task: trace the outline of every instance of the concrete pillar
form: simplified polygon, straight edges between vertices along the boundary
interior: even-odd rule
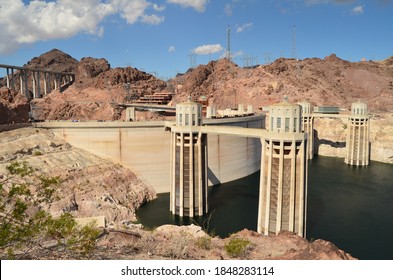
[[[12,90],[15,90],[15,85],[14,72],[14,68],[11,68],[11,86]]]
[[[37,98],[36,93],[36,82],[35,73],[33,70],[31,77],[32,75],[32,85],[33,99],[36,98]]]
[[[307,134],[301,132],[300,119],[301,121],[301,106],[284,102],[270,106],[270,111],[269,116],[272,128],[261,140],[262,147],[261,156],[261,170],[258,213],[258,221],[257,232],[267,235],[271,233],[276,234],[283,230],[291,231],[304,238],[306,234],[306,209],[307,187],[307,172],[308,168],[307,159]]]
[[[28,80],[27,69],[26,71],[26,68],[23,72],[24,77],[25,89],[25,94],[26,98],[29,98],[28,82]]]
[[[47,93],[47,73],[45,72],[43,73],[44,77],[44,94],[46,97]]]
[[[239,115],[243,115],[244,113],[244,105],[243,104],[239,104],[238,107],[238,113]]]
[[[133,107],[127,107],[126,110],[126,121],[135,121],[136,119],[135,112],[135,108]]]
[[[252,105],[248,105],[247,108],[247,114],[252,114],[253,112],[253,106]]]
[[[40,79],[40,71],[35,72],[37,73],[37,97],[40,98],[41,98],[41,94]]]
[[[347,148],[345,160],[346,164],[358,166],[365,166],[369,164],[369,131],[370,121],[367,110],[367,104],[360,102],[354,102],[351,107],[351,113],[348,118],[347,129],[347,140],[346,144]]]
[[[6,68],[6,76],[7,84],[7,88],[10,88],[9,71],[9,68]]]
[[[55,74],[54,79],[54,89],[57,90],[58,88],[58,77],[57,76],[59,75]]]
[[[172,127],[171,146],[171,156],[170,181],[171,188],[170,201],[170,211],[175,215],[191,217],[200,216],[208,212],[207,199],[207,136],[192,129],[201,124],[202,107],[200,103],[189,102],[181,103],[176,105],[176,127]]]
[[[23,86],[23,81],[22,70],[20,70],[19,75],[19,84],[20,94],[24,95],[23,94],[23,89],[24,91]]]

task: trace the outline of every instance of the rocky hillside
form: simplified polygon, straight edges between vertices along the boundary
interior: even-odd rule
[[[55,188],[60,199],[49,205],[48,210],[55,216],[68,211],[75,217],[105,216],[108,225],[120,226],[136,220],[135,211],[144,203],[155,197],[155,190],[143,183],[129,170],[93,155],[83,150],[75,148],[55,136],[51,132],[41,129],[23,128],[0,133],[0,179],[2,183],[7,178],[10,184],[15,179],[6,171],[6,166],[14,162],[25,162],[34,169],[33,175],[24,177],[24,182],[18,183],[26,183],[33,188],[33,192],[39,176],[52,177],[59,177],[61,183]]]
[[[264,236],[253,231],[245,230],[235,233],[224,239],[207,235],[199,226],[192,225],[186,226],[165,225],[148,231],[136,226],[126,229],[105,229],[97,241],[97,245],[92,255],[82,256],[71,251],[58,251],[53,248],[49,251],[41,250],[33,250],[27,257],[34,259],[71,259],[120,260],[247,260],[356,260],[351,255],[341,250],[330,242],[320,239],[310,242],[290,232],[282,232],[278,235]]]
[[[3,86],[0,90],[0,124],[20,123],[24,123],[28,121],[29,117],[30,106],[28,101],[26,97],[22,96],[19,92],[14,91]]]
[[[167,84],[163,81],[158,79],[151,75],[131,67],[112,69],[106,59],[102,58],[98,59],[89,57],[83,58],[79,61],[73,58],[69,55],[56,49],[50,51],[32,59],[23,66],[27,67],[55,71],[76,73],[76,82],[62,93],[58,91],[54,91],[41,99],[37,99],[32,102],[34,109],[34,118],[42,120],[67,120],[71,119],[86,120],[116,120],[121,118],[123,109],[118,107],[116,103],[124,103],[127,95],[134,94],[140,96],[164,89]],[[27,121],[27,117],[19,112],[14,112],[20,119],[0,118],[0,124],[5,124],[14,121],[19,122],[23,122]],[[14,110],[16,104],[9,102],[3,106],[10,110]],[[5,86],[5,79],[0,79],[0,88]],[[31,78],[29,78],[28,86],[30,90],[32,89]],[[18,70],[15,74],[15,80],[20,79]],[[128,83],[130,88],[124,88]],[[15,89],[18,90],[18,84]]]
[[[206,65],[201,65],[175,77],[166,83],[149,74],[130,67],[112,69],[106,59],[86,57],[78,61],[62,51],[54,49],[26,63],[28,67],[76,73],[76,82],[62,93],[54,92],[39,100],[34,100],[35,115],[36,119],[61,120],[77,119],[82,120],[115,120],[124,119],[124,110],[116,105],[126,101],[130,95],[140,96],[162,91],[176,92],[173,104],[186,100],[188,95],[192,95],[195,99],[202,95],[208,97],[210,104],[218,108],[233,108],[240,104],[252,104],[256,109],[279,101],[287,94],[291,103],[307,99],[316,105],[336,105],[348,109],[351,102],[359,100],[367,102],[371,111],[378,112],[388,112],[393,110],[393,57],[380,61],[349,62],[341,59],[333,54],[323,59],[315,58],[299,60],[281,58],[268,65],[260,65],[253,67],[243,68],[225,59],[210,62]],[[0,123],[11,122],[8,118],[1,118]],[[14,111],[14,104],[3,105]],[[26,121],[26,117],[22,115],[18,122]],[[0,80],[0,86],[5,86],[5,79]]]
[[[281,58],[268,65],[261,65],[249,68],[242,68],[225,59],[213,61],[206,65],[201,65],[171,80],[170,83],[178,88],[179,93],[176,97],[176,101],[182,101],[189,95],[196,97],[203,95],[208,97],[213,106],[224,108],[235,107],[239,104],[252,104],[255,108],[271,104],[281,100],[284,95],[288,95],[291,102],[295,102],[307,99],[316,105],[336,105],[349,109],[351,102],[359,100],[367,102],[371,111],[393,111],[393,56],[383,61],[373,61],[353,63],[343,60],[333,54],[323,59],[313,58],[297,61],[293,59],[287,59]]]

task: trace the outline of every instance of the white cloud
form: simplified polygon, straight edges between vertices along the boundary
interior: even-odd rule
[[[253,25],[253,23],[249,22],[251,23],[246,23],[240,26],[238,24],[236,27],[236,32],[239,33],[244,31],[247,30],[251,29]]]
[[[101,23],[108,16],[117,14],[129,24],[133,24],[139,22],[150,24],[160,24],[165,18],[156,14],[148,14],[149,9],[154,12],[160,12],[166,7],[153,4],[145,0],[86,0],[82,1],[68,0],[58,0],[49,2],[42,0],[38,0],[32,1],[26,4],[21,0],[0,0],[0,25],[2,29],[0,33],[0,53],[4,54],[13,52],[24,44],[29,44],[40,41],[69,38],[79,33],[85,33],[100,37],[104,35],[104,29]]]
[[[329,3],[340,4],[346,4],[354,2],[356,0],[306,0],[304,1],[306,5],[313,5]]]
[[[164,11],[166,7],[164,6],[166,5],[161,5],[161,6],[156,4],[152,4],[154,5],[152,6],[154,10],[160,12]]]
[[[227,16],[232,16],[233,12],[233,10],[231,4],[227,3],[225,6],[224,11]]]
[[[175,52],[176,48],[175,50],[175,46],[170,46],[168,50],[168,52],[173,53],[171,52]]]
[[[351,13],[357,15],[363,14],[364,12],[364,6],[360,6],[362,5],[358,6],[357,6],[352,9]]]
[[[205,7],[208,1],[209,0],[167,0],[168,3],[177,4],[181,5],[181,6],[186,8],[189,7],[193,8],[198,11],[200,12],[204,12],[205,11]]]
[[[144,15],[141,17],[141,21],[144,23],[150,24],[153,25],[157,25],[164,21],[166,19],[162,16],[160,16],[153,14],[151,15]]]
[[[224,49],[223,48],[220,44],[212,44],[208,45],[203,45],[196,48],[191,51],[195,54],[202,55],[211,54],[215,53],[220,52]]]

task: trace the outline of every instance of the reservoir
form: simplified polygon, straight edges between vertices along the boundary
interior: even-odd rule
[[[372,161],[368,167],[354,167],[345,164],[342,158],[316,157],[309,162],[308,188],[307,235],[308,240],[322,239],[330,241],[356,258],[372,260],[386,259],[393,260],[393,165],[385,164]],[[176,217],[169,212],[169,193],[159,194],[157,199],[141,207],[137,215],[142,224],[150,229],[165,224],[198,224],[205,229],[222,237],[226,237],[232,233],[239,231],[245,228],[256,231],[257,225],[259,182],[259,171],[247,177],[232,182],[211,187],[208,194],[209,206],[209,212],[206,216],[192,219]]]

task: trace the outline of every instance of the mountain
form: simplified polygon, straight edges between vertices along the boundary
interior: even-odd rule
[[[343,60],[333,54],[323,59],[313,58],[300,60],[280,58],[270,64],[246,68],[240,67],[226,59],[211,62],[206,65],[201,65],[177,76],[169,82],[177,87],[179,93],[174,99],[179,102],[186,99],[189,94],[196,98],[202,95],[206,96],[215,107],[228,108],[235,107],[239,104],[251,104],[255,107],[260,107],[281,101],[286,94],[291,102],[308,100],[317,105],[334,105],[349,109],[351,103],[358,100],[367,102],[371,111],[393,111],[393,57],[380,61],[373,61],[351,62]]]

